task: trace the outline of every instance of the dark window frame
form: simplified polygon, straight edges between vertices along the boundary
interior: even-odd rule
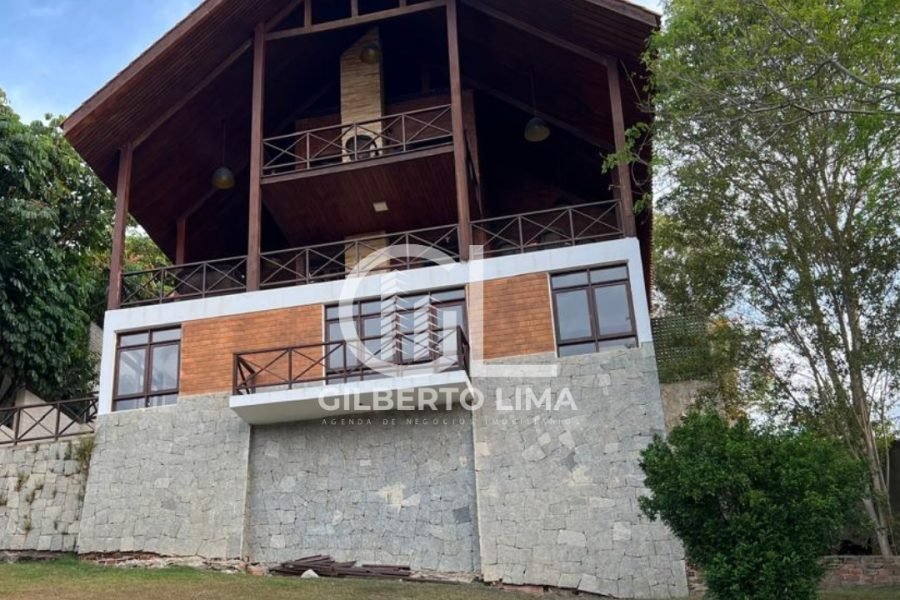
[[[428,309],[436,311],[442,309],[461,308],[463,322],[456,325],[464,331],[468,331],[468,320],[467,293],[465,287],[414,293],[400,296],[395,300],[400,306],[395,305],[394,310],[399,323],[403,315],[415,315],[416,311],[422,310],[422,306],[417,307],[414,303],[404,306],[403,303],[420,298],[429,298]],[[373,336],[364,335],[366,319],[376,318],[380,321],[384,318],[383,301],[378,299],[364,299],[353,302],[353,320],[360,343],[364,345],[368,342],[383,340],[383,333]],[[358,365],[347,366],[347,357],[344,356],[342,368],[326,367],[329,376],[346,379],[349,373],[351,377],[372,378],[382,378],[380,374],[373,372],[363,372]],[[340,322],[340,316],[328,316],[332,314],[337,315],[338,305],[331,305],[326,307],[324,314],[325,349],[329,349],[331,344],[344,342],[342,339],[332,339],[331,326]],[[428,356],[417,359],[415,355],[411,361],[402,361],[403,365],[412,365],[430,362],[433,358]],[[400,333],[415,334],[415,331],[407,331],[401,326]],[[366,305],[377,305],[377,310],[367,310]],[[450,299],[444,300],[440,296],[456,295]]]
[[[616,264],[600,265],[550,274],[550,289],[554,323],[554,331],[558,356],[564,356],[560,350],[570,347],[593,345],[592,352],[578,352],[571,355],[601,352],[604,347],[616,342],[625,342],[624,347],[637,347],[638,343],[634,304],[629,269],[625,262]],[[599,310],[596,301],[595,289],[622,287],[625,288],[631,327],[630,331],[611,334],[601,334],[598,319]],[[587,296],[591,335],[578,338],[571,338],[563,340],[558,305],[557,294],[583,290]],[[625,277],[594,283],[591,279],[591,272],[617,269],[625,269]],[[554,286],[555,279],[584,273],[587,283]]]
[[[118,334],[115,361],[112,407],[113,412],[155,407],[150,402],[150,398],[178,395],[180,387],[180,370],[182,354],[182,331],[180,326],[155,329],[124,332]],[[127,394],[119,394],[119,384],[122,353],[144,349],[143,382],[143,388],[139,393]],[[171,346],[177,347],[177,366],[175,374],[175,387],[161,390],[153,390],[153,355],[155,349]],[[138,343],[127,343],[122,341],[133,336],[146,336],[146,340]],[[177,337],[155,341],[155,336],[177,332]],[[120,404],[128,403],[138,401],[140,406],[119,409]]]

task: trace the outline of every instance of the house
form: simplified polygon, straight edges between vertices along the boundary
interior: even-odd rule
[[[604,172],[603,159],[625,148],[627,128],[649,117],[640,111],[644,72],[639,58],[660,17],[621,0],[207,0],[65,120],[65,135],[117,197],[95,449],[87,482],[78,541],[79,553],[145,553],[274,563],[320,553],[367,563],[408,564],[415,570],[480,575],[487,581],[555,586],[615,596],[666,598],[687,595],[682,548],[666,527],[641,517],[637,500],[645,492],[638,454],[664,426],[648,307],[651,214],[633,207],[649,188],[649,175],[640,166]],[[123,236],[132,217],[172,260],[170,265],[143,272],[123,272]]]

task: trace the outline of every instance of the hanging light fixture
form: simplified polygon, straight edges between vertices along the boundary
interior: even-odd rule
[[[380,64],[382,57],[382,51],[380,45],[376,42],[371,42],[364,45],[360,54],[360,60],[364,63],[370,65]]]
[[[227,190],[232,189],[235,185],[235,176],[232,170],[226,166],[227,130],[225,120],[222,121],[222,161],[221,166],[216,169],[213,174],[211,180],[213,187],[219,190]]]
[[[524,135],[525,139],[530,142],[535,143],[543,142],[549,138],[551,134],[551,130],[547,122],[537,115],[537,107],[534,75],[533,68],[530,77],[533,115],[526,125]]]

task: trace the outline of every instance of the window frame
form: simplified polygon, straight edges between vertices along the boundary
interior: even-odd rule
[[[150,404],[150,399],[155,397],[179,395],[180,384],[182,349],[182,328],[178,326],[154,329],[123,332],[118,333],[115,360],[112,403],[112,412],[118,412],[155,407]],[[145,353],[143,363],[143,383],[142,390],[137,393],[120,395],[119,389],[122,353],[143,349]],[[175,374],[175,387],[158,390],[152,390],[153,360],[154,349],[175,346],[177,350],[177,366]],[[123,339],[139,335],[146,335],[146,340],[140,343],[123,344]],[[177,338],[155,341],[155,335],[168,334],[177,331]],[[142,405],[132,408],[118,408],[119,403],[142,401]]]
[[[465,287],[425,291],[401,295],[395,299],[394,312],[398,319],[398,326],[404,315],[413,315],[424,307],[404,306],[404,301],[417,298],[428,298],[427,308],[436,312],[443,309],[461,308],[462,322],[456,325],[464,331],[468,332],[468,295]],[[383,300],[370,298],[354,301],[353,306],[353,314],[352,318],[360,343],[364,345],[368,342],[383,340],[382,332],[375,336],[364,336],[364,324],[367,319],[376,318],[380,320],[384,318]],[[379,378],[379,374],[366,372],[359,364],[348,368],[345,363],[341,368],[325,367],[329,377],[344,378],[348,377]],[[338,309],[339,305],[328,305],[324,312],[324,327],[325,347],[329,348],[330,344],[343,343],[344,339],[331,339],[331,325],[341,322],[339,316],[329,317],[331,311]],[[427,357],[406,361],[401,358],[399,364],[409,366],[429,362],[433,358]],[[374,302],[378,304],[378,312],[366,312],[363,307]],[[448,294],[459,295],[450,299],[440,299],[441,296]],[[418,332],[405,332],[401,327],[400,331],[408,336]],[[346,355],[342,362],[347,363]]]
[[[562,357],[561,348],[593,344],[592,352],[579,353],[567,356],[600,352],[604,344],[609,342],[633,340],[634,346],[629,345],[625,347],[635,347],[639,345],[630,273],[627,263],[606,264],[559,272],[550,274],[549,284],[553,314],[557,357]],[[631,326],[630,331],[603,335],[600,330],[595,290],[604,288],[619,287],[624,285]],[[591,335],[579,338],[562,339],[557,294],[583,290],[587,295],[589,319]],[[625,268],[625,277],[596,283],[591,281],[591,272],[618,269]],[[583,283],[554,287],[554,279],[583,273],[588,280]]]

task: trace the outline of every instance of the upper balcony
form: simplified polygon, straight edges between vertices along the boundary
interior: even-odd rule
[[[344,167],[370,166],[387,162],[398,157],[413,158],[430,153],[452,151],[453,137],[450,104],[445,104],[357,122],[317,128],[264,139],[265,159],[262,169],[263,184],[307,177],[331,171],[347,171]]]

